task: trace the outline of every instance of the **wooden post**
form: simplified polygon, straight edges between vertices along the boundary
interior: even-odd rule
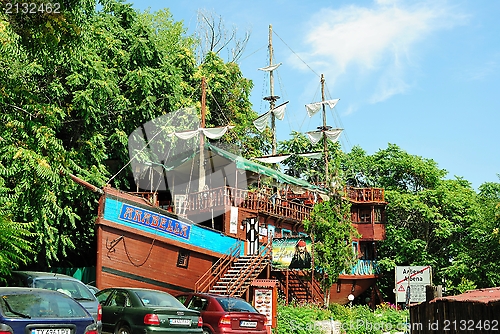
[[[285,298],[285,302],[287,306],[289,302],[289,269],[286,269],[286,280],[285,291],[286,289]]]

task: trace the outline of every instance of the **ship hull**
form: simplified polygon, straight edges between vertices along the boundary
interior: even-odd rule
[[[108,188],[101,199],[99,214],[96,222],[97,228],[97,241],[96,284],[99,289],[120,286],[152,288],[176,294],[182,292],[193,291],[197,280],[212,267],[213,263],[235,245],[241,241],[211,229],[197,225],[148,204],[141,198]]]
[[[333,304],[337,304],[346,305],[350,302],[348,296],[352,294],[354,298],[358,297],[371,287],[373,287],[377,281],[377,275],[340,275],[336,284],[335,284],[328,290],[329,296],[329,303]]]

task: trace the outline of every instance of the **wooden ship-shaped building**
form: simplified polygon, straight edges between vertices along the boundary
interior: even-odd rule
[[[349,295],[356,297],[375,285],[379,274],[376,260],[377,242],[385,238],[385,209],[384,190],[379,188],[344,188],[343,195],[351,204],[351,220],[361,236],[353,241],[353,251],[358,259],[350,271],[341,273],[336,284],[324,294],[316,277],[308,267],[290,268],[293,250],[300,240],[312,251],[303,223],[311,214],[314,204],[328,198],[323,188],[244,158],[206,139],[220,138],[229,128],[206,129],[204,119],[204,80],[202,86],[201,120],[198,129],[176,133],[180,139],[199,138],[198,148],[194,152],[131,167],[143,171],[135,175],[136,192],[125,192],[109,187],[98,189],[74,177],[75,181],[101,193],[96,227],[97,241],[96,284],[99,289],[114,286],[128,286],[160,289],[175,294],[192,291],[217,293],[251,298],[249,290],[255,280],[274,279],[280,293],[287,302],[332,303],[347,304]],[[332,129],[326,125],[325,105],[334,106],[338,100],[325,101],[323,93],[322,101],[311,106],[307,113],[323,109],[323,126],[307,134],[317,142],[323,138],[325,165],[328,167],[327,138],[338,138],[342,129]],[[272,46],[270,64],[271,95],[265,99],[270,102],[271,109],[264,117],[271,116],[273,127],[275,117],[282,118],[284,103],[275,108],[276,97],[272,89],[272,71],[278,66],[272,65]],[[254,124],[263,128],[268,121],[260,117]],[[140,129],[140,133],[155,127],[147,124]],[[273,137],[273,155],[275,152],[275,137]],[[148,142],[145,146],[155,146]]]
[[[385,238],[385,205],[383,188],[346,188],[342,194],[351,202],[351,219],[361,236],[353,241],[353,249],[359,258],[351,271],[342,273],[326,297],[320,288],[318,280],[311,276],[308,269],[292,269],[275,266],[278,248],[287,240],[308,239],[302,223],[309,216],[315,203],[325,196],[318,187],[241,157],[206,142],[203,150],[170,171],[177,185],[164,191],[125,192],[109,187],[97,189],[87,184],[92,189],[101,193],[96,227],[97,241],[96,284],[99,289],[114,286],[129,286],[159,289],[175,294],[188,291],[211,292],[250,298],[249,289],[254,280],[263,278],[276,280],[281,294],[289,301],[322,303],[325,299],[333,303],[347,304],[350,293],[356,297],[375,284],[379,273],[376,261],[376,243]],[[189,180],[200,180],[199,170],[192,167],[202,155],[206,166],[211,166],[204,179],[213,186],[188,193],[185,187]],[[264,178],[269,178],[282,184],[278,191],[262,185],[252,189],[251,185]],[[218,176],[224,171],[224,179]]]

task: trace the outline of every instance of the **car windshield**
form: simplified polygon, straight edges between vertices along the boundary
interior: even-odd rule
[[[246,302],[246,301],[234,298],[228,297],[216,297],[217,300],[225,311],[228,312],[257,312],[253,307],[253,306]]]
[[[36,288],[40,288],[58,291],[64,293],[69,296],[75,299],[80,301],[89,300],[96,300],[93,294],[84,284],[77,281],[58,278],[59,279],[48,278],[44,278],[35,280],[34,285]]]
[[[50,295],[34,294],[6,294],[1,296],[2,300],[0,304],[2,309],[2,313],[9,317],[16,318],[75,318],[90,317],[82,307],[72,299],[62,295],[50,293]]]
[[[143,291],[139,290],[135,292],[136,294],[142,302],[144,306],[162,306],[166,307],[185,308],[181,302],[171,295],[167,293],[158,291]]]

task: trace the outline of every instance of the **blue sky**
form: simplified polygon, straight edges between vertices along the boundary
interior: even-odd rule
[[[143,0],[133,2],[136,9],[154,11],[168,7],[176,21],[183,21],[189,33],[195,34],[199,9],[222,19],[227,29],[236,29],[241,38],[247,30],[251,35],[244,54],[238,62],[244,76],[255,81],[251,99],[255,112],[266,112],[269,104],[261,99],[269,94],[268,76],[257,69],[269,64],[268,50],[269,24],[273,27],[274,61],[283,63],[275,73],[275,94],[281,97],[278,103],[290,100],[285,118],[277,124],[279,140],[288,138],[291,131],[309,131],[321,124],[321,115],[308,118],[304,104],[320,101],[320,74],[324,74],[326,81],[326,98],[340,98],[339,104],[327,115],[328,125],[345,129],[340,139],[343,149],[348,152],[354,146],[360,146],[370,155],[392,143],[411,154],[435,160],[439,167],[448,171],[448,178],[463,177],[476,189],[484,182],[499,182],[500,164],[500,65],[500,0],[439,0],[305,1],[301,0],[211,1],[206,0],[172,1]]]

